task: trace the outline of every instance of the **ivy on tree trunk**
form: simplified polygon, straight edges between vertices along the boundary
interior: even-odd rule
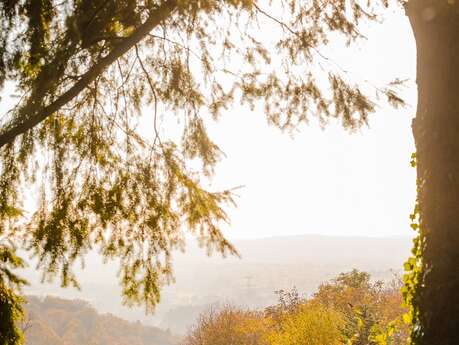
[[[420,236],[418,240],[418,253],[420,259],[417,265],[418,272],[413,276],[415,288],[412,292],[413,318],[412,343],[419,345],[448,345],[459,344],[459,225],[458,221],[459,211],[459,96],[456,91],[459,77],[459,3],[450,1],[416,0],[409,2],[406,8],[415,36],[417,47],[417,67],[418,105],[416,117],[413,122],[413,133],[416,145],[416,161],[418,181],[418,208]]]

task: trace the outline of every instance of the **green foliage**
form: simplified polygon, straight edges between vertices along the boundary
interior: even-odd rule
[[[422,258],[425,245],[425,240],[420,222],[420,208],[418,200],[416,200],[415,206],[412,214],[410,214],[411,228],[418,234],[413,240],[413,246],[410,258],[404,263],[405,276],[403,277],[404,281],[404,286],[402,287],[402,291],[405,303],[410,309],[404,317],[406,323],[411,325],[411,332],[409,340],[409,344],[416,344],[416,342],[422,335],[419,306],[418,301],[419,288],[422,281],[423,270],[425,269]],[[416,159],[416,153],[413,153],[411,159],[410,165],[415,168],[417,164]],[[419,196],[419,181],[417,181],[417,193]]]
[[[23,336],[22,331],[19,327],[19,323],[23,318],[23,312],[22,303],[25,301],[12,289],[3,285],[0,285],[0,344],[4,345],[17,344],[23,344]]]
[[[24,314],[22,304],[24,300],[19,293],[21,288],[26,282],[14,273],[12,269],[23,267],[24,263],[15,253],[14,248],[0,244],[0,345],[22,344],[23,340],[22,331],[19,326],[19,322],[23,320]]]
[[[361,36],[357,27],[363,22],[376,19],[376,13],[387,1],[310,0],[306,2],[284,1],[260,4],[251,0],[202,1],[162,0],[89,0],[67,1],[41,0],[0,1],[0,87],[7,80],[13,82],[21,96],[16,106],[2,118],[0,133],[0,235],[23,244],[36,257],[44,280],[59,277],[63,286],[79,286],[71,268],[90,248],[97,248],[107,260],[119,259],[123,301],[127,304],[144,304],[149,312],[160,301],[160,287],[172,280],[172,251],[184,249],[185,233],[192,233],[209,252],[216,250],[224,255],[237,253],[220,231],[221,224],[228,221],[224,208],[234,203],[231,190],[213,191],[206,183],[222,153],[206,132],[206,120],[210,115],[215,119],[237,102],[253,108],[263,105],[268,121],[281,129],[291,131],[314,117],[323,125],[336,118],[350,131],[365,124],[374,107],[373,98],[384,93],[393,104],[396,99],[393,84],[367,93],[319,52],[336,35],[350,43]],[[19,217],[26,195],[35,190],[39,196],[30,217]],[[159,124],[161,118],[173,118],[180,136],[163,132]],[[258,26],[273,28],[273,36],[267,41]],[[138,127],[151,127],[150,135],[142,135]],[[146,25],[162,18],[159,22],[146,31]],[[328,69],[316,68],[320,63],[327,63]]]

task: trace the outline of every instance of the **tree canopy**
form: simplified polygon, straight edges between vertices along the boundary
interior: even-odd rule
[[[69,344],[73,345],[86,344],[96,344],[155,345],[159,344],[168,345],[176,345],[179,339],[168,332],[155,327],[144,326],[139,322],[129,322],[110,314],[100,314],[87,302],[80,300],[69,300],[48,296],[40,298],[35,296],[27,296],[27,302],[26,306],[27,314],[25,325],[26,344],[37,345],[58,345]]]
[[[324,125],[335,118],[351,131],[365,124],[380,95],[394,105],[404,104],[395,92],[398,81],[388,86],[369,87],[356,83],[332,61],[321,53],[321,48],[338,37],[349,43],[363,37],[358,25],[366,21],[376,21],[381,10],[389,5],[388,1],[326,0],[259,2],[252,0],[67,0],[5,0],[0,3],[0,86],[8,83],[16,89],[18,103],[0,119],[0,318],[2,326],[21,316],[19,287],[26,283],[10,271],[24,262],[14,254],[18,245],[27,248],[36,258],[45,280],[59,276],[63,286],[79,285],[71,266],[90,249],[97,248],[106,259],[119,259],[123,301],[128,304],[144,304],[149,311],[159,302],[161,285],[172,281],[171,252],[176,249],[184,249],[186,233],[192,233],[209,252],[215,250],[223,254],[237,254],[236,250],[223,236],[219,226],[228,220],[224,206],[233,203],[232,190],[214,191],[205,183],[223,153],[206,133],[206,121],[217,118],[234,104],[262,107],[270,124],[289,131],[314,118]],[[162,132],[158,124],[160,118],[173,118],[181,135]],[[0,344],[13,344],[20,336],[17,328],[7,326],[12,333],[1,332]],[[145,136],[138,129],[146,124],[150,134]],[[264,31],[268,26],[272,30],[268,37]]]
[[[322,284],[317,292],[308,298],[301,297],[296,289],[289,291],[278,291],[279,300],[278,304],[268,307],[263,311],[244,310],[231,306],[216,308],[202,314],[183,341],[183,345],[227,344],[254,345],[321,345],[328,344],[371,345],[405,345],[408,337],[408,326],[402,322],[402,316],[406,311],[401,305],[402,296],[400,290],[401,280],[396,278],[387,284],[381,281],[371,282],[369,273],[354,270],[343,273],[333,280]]]

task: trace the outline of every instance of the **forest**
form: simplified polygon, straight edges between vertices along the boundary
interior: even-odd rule
[[[403,319],[408,309],[402,307],[401,280],[395,276],[390,282],[371,281],[368,273],[355,270],[341,274],[333,280],[321,284],[318,290],[311,297],[304,297],[294,288],[288,291],[277,291],[279,303],[261,311],[243,309],[225,305],[212,309],[201,315],[198,322],[190,331],[182,345],[223,345],[227,344],[244,345],[337,345],[341,344],[374,345],[386,344],[397,345],[406,344],[408,337],[408,326]]]
[[[295,289],[276,291],[278,303],[262,309],[250,309],[221,302],[206,309],[184,336],[175,336],[171,333],[152,327],[143,326],[140,322],[128,322],[109,314],[99,314],[87,302],[80,300],[68,300],[49,296],[40,298],[32,296],[27,296],[27,316],[22,327],[25,331],[26,345],[79,345],[84,344],[117,345],[309,345],[337,345],[341,344],[372,345],[386,344],[397,345],[405,344],[408,336],[408,324],[402,320],[407,311],[406,307],[402,307],[401,278],[396,276],[386,282],[372,279],[368,273],[354,269],[320,285],[316,292],[308,296]]]
[[[390,281],[394,274],[403,275],[403,264],[411,249],[411,240],[407,238],[370,238],[332,237],[313,235],[304,235],[240,241],[233,242],[238,249],[242,259],[236,258],[207,257],[198,246],[188,246],[185,253],[175,256],[174,265],[175,283],[163,288],[161,301],[153,314],[145,314],[144,308],[122,306],[119,300],[119,289],[114,278],[117,268],[116,264],[104,264],[97,259],[96,253],[88,254],[86,267],[78,272],[81,290],[69,289],[62,289],[57,282],[41,284],[39,272],[35,272],[31,267],[21,273],[30,283],[23,292],[27,295],[45,296],[52,295],[67,299],[78,299],[88,301],[99,313],[109,313],[126,320],[133,322],[139,321],[146,326],[155,326],[178,335],[184,335],[195,322],[200,313],[207,310],[213,305],[225,302],[235,307],[260,310],[275,304],[278,298],[274,291],[289,290],[294,287],[303,294],[308,296],[317,291],[320,284],[354,268],[370,273],[373,280]]]
[[[129,322],[109,314],[100,314],[87,302],[80,300],[69,300],[56,297],[48,296],[42,298],[34,296],[27,296],[27,316],[22,327],[25,331],[26,345],[81,345],[85,344],[116,345],[172,345],[177,344],[179,339],[168,332],[152,327],[145,327],[139,323]]]

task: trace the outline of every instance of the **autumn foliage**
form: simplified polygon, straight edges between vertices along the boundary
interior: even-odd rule
[[[371,282],[369,273],[354,271],[343,273],[333,280],[321,285],[316,293],[309,298],[301,297],[295,288],[291,291],[278,291],[279,303],[262,311],[245,310],[229,305],[212,309],[201,316],[197,322],[181,345],[325,345],[346,344],[353,345],[394,345],[405,344],[408,337],[408,327],[403,321],[403,315],[407,312],[402,305],[399,280],[395,279],[389,283]]]
[[[27,296],[26,317],[22,325],[25,335],[25,345],[80,345],[85,344],[98,345],[177,345],[178,338],[167,332],[155,327],[150,327],[143,325],[139,322],[129,322],[111,314],[99,314],[88,302],[81,300],[68,300],[50,296],[45,297]]]

